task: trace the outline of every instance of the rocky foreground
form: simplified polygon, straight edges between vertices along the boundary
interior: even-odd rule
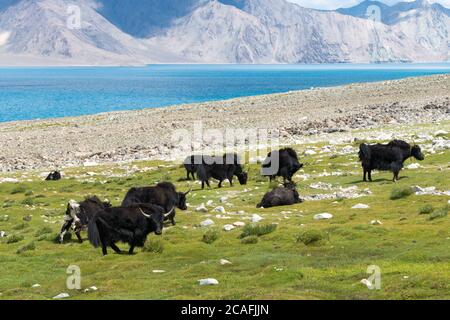
[[[433,76],[375,83],[355,84],[344,86],[242,98],[216,102],[175,106],[159,109],[107,113],[89,116],[44,120],[13,122],[0,124],[0,144],[2,148],[0,155],[0,171],[7,172],[20,170],[41,169],[53,169],[65,167],[145,159],[164,159],[172,155],[180,146],[173,142],[172,137],[175,129],[185,129],[192,133],[195,122],[201,120],[204,131],[212,128],[222,130],[231,128],[240,129],[257,128],[272,131],[279,130],[282,143],[296,143],[325,134],[348,132],[350,137],[356,128],[378,128],[397,125],[412,127],[417,123],[425,123],[436,124],[442,121],[450,120],[450,75]],[[429,129],[435,131],[440,128],[437,124]],[[202,146],[207,146],[210,142],[204,141]],[[186,155],[179,153],[180,158]]]

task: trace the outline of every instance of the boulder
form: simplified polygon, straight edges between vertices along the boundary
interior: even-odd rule
[[[314,216],[314,220],[325,220],[332,219],[333,217],[333,215],[329,213],[320,213],[322,214],[317,214]]]

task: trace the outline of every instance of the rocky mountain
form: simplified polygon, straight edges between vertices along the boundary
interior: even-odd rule
[[[447,9],[439,5],[431,5],[423,0],[391,6],[387,6],[375,1],[366,1],[355,7],[335,11],[322,11],[304,8],[284,0],[77,0],[81,15],[81,28],[68,28],[69,8],[75,2],[67,0],[0,0],[0,65],[10,64],[129,65],[170,62],[227,63],[299,63],[423,61],[447,61],[449,57],[450,16]],[[372,21],[366,14],[370,5],[379,5],[383,13],[381,22]]]

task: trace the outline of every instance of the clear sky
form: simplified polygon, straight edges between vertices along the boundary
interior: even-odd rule
[[[364,0],[287,0],[289,1],[297,3],[303,6],[308,8],[325,9],[334,9],[344,7],[350,7],[356,5]],[[449,8],[450,8],[450,0],[429,0],[429,2],[437,2]],[[394,0],[380,0],[387,4],[394,4],[402,1]],[[405,0],[403,1],[409,1]]]

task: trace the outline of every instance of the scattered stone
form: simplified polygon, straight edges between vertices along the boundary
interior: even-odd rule
[[[220,265],[224,266],[222,265],[226,265],[233,264],[231,262],[225,259],[222,259],[219,261]]]
[[[332,185],[327,183],[319,182],[318,183],[314,183],[310,185],[310,188],[314,189],[325,190],[330,190],[332,189]]]
[[[199,284],[199,285],[203,286],[212,285],[217,285],[219,284],[218,280],[211,278],[207,278],[209,279],[204,279],[198,280]]]
[[[0,231],[0,238],[3,238],[7,236],[7,233],[4,231]]]
[[[10,178],[2,178],[1,180],[0,178],[0,183],[18,183],[19,181],[18,179]]]
[[[224,226],[224,230],[227,231],[227,232],[232,230],[236,228],[234,225],[231,225],[229,224]]]
[[[212,219],[208,219],[206,220],[201,222],[200,225],[203,227],[207,227],[215,224],[214,221],[210,220]]]
[[[64,299],[69,297],[71,296],[67,293],[62,293],[58,294],[59,295],[53,297],[53,299]]]
[[[253,214],[251,220],[253,223],[256,223],[261,221],[262,220],[264,219],[260,216],[256,214]]]
[[[208,210],[205,206],[203,202],[202,204],[194,210],[197,212],[207,213],[208,211]]]
[[[35,284],[31,286],[33,287],[31,288],[38,288],[42,286],[39,284]]]
[[[309,156],[318,154],[313,150],[307,150],[303,153],[306,155],[310,155]]]
[[[164,270],[160,270],[156,269],[156,270],[151,271],[154,273],[158,273],[158,274],[167,272]]]
[[[333,215],[329,213],[320,213],[322,214],[318,214],[314,216],[314,220],[325,220],[332,219],[333,217]]]
[[[420,164],[416,163],[413,163],[409,165],[406,167],[406,169],[411,170],[419,169],[421,167]]]
[[[228,201],[228,197],[221,197],[220,200],[221,203],[226,203]]]
[[[382,222],[378,220],[373,220],[369,223],[372,225],[382,225]]]
[[[32,220],[32,216],[31,215],[27,215],[23,217],[23,221],[24,221],[28,222]]]
[[[93,286],[89,287],[91,288],[87,288],[83,291],[86,293],[92,291],[96,291],[99,289],[97,287]]]
[[[214,211],[222,214],[226,214],[226,211],[224,207],[223,206],[219,206],[215,208]]]
[[[353,205],[352,209],[368,209],[371,207],[365,204],[358,204],[354,206]]]
[[[372,284],[368,279],[364,279],[359,282],[368,287],[369,289],[372,288]]]
[[[434,135],[435,136],[447,135],[448,133],[448,132],[443,130],[439,130],[435,132]]]
[[[237,222],[233,223],[234,226],[239,228],[240,227],[244,227],[246,224],[243,222]]]

